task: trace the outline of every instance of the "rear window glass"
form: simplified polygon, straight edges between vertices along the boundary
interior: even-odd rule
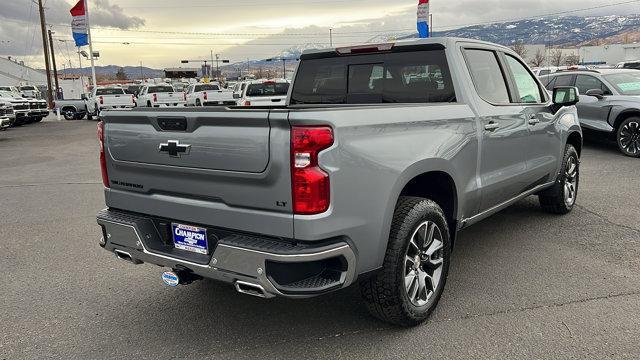
[[[251,84],[247,87],[246,96],[250,97],[269,96],[286,96],[289,88],[289,83],[263,83],[261,84]]]
[[[21,89],[19,90],[28,91],[33,91],[38,90],[35,87],[31,86],[24,86],[19,88]]]
[[[322,59],[310,59],[301,62],[292,93],[291,104],[360,104],[383,103],[422,103],[455,102],[456,98],[444,50],[426,50],[412,52],[360,55]]]
[[[173,87],[169,86],[151,86],[150,88],[149,86],[147,93],[165,93],[174,92],[174,91]]]
[[[208,91],[215,91],[220,90],[220,87],[217,85],[211,84],[208,84],[204,85],[196,85],[194,90],[195,92]]]
[[[495,53],[493,51],[470,49],[465,51],[468,66],[472,75],[474,84],[479,95],[486,101],[496,104],[510,103],[510,100],[505,79]]]
[[[97,89],[96,91],[96,95],[120,95],[125,94],[124,90],[121,88],[104,88],[100,89]]]

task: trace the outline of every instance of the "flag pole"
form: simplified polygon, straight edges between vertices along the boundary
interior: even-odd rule
[[[90,54],[91,67],[93,84],[94,88],[97,87],[96,75],[95,68],[93,51],[91,34],[89,16],[88,4],[88,0],[84,0],[85,9],[86,23],[87,27],[89,44]]]

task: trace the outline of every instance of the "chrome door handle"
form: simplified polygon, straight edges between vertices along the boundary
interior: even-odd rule
[[[540,121],[536,115],[533,114],[529,116],[529,121],[527,122],[531,125],[535,125],[539,123],[540,123]]]
[[[500,125],[499,124],[494,122],[489,122],[491,123],[486,124],[484,128],[485,128],[485,130],[492,132],[498,129],[499,129]]]

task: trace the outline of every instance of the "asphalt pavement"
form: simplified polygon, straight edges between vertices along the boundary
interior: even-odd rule
[[[256,358],[311,359],[320,358],[370,359],[379,358],[416,359],[442,358],[453,359],[639,359],[640,351],[640,160],[623,157],[613,144],[589,135],[583,152],[581,181],[577,209],[567,216],[553,216],[542,212],[533,196],[459,234],[448,282],[440,304],[428,323],[412,329],[400,329],[372,319],[360,303],[357,286],[322,297],[307,300],[263,299],[237,294],[230,285],[204,281],[176,288],[163,287],[160,268],[152,265],[133,266],[117,259],[97,246],[100,235],[94,214],[104,207],[97,153],[96,122],[87,121],[56,121],[52,119],[0,133],[0,345],[0,359],[204,358],[227,359]]]

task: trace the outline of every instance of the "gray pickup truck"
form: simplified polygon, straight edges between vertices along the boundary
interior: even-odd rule
[[[544,210],[562,215],[572,210],[577,196],[582,135],[576,112],[577,90],[573,87],[555,88],[552,97],[515,52],[498,45],[466,39],[436,38],[425,40],[314,51],[303,54],[285,105],[278,108],[240,108],[136,109],[132,111],[106,111],[98,127],[101,166],[107,207],[96,216],[103,235],[100,246],[132,264],[150,263],[167,268],[161,279],[173,286],[207,278],[233,284],[239,293],[268,298],[278,296],[301,298],[324,294],[359,282],[365,304],[374,315],[387,322],[409,327],[423,322],[435,308],[445,285],[456,233],[530,195],[537,195]]]

